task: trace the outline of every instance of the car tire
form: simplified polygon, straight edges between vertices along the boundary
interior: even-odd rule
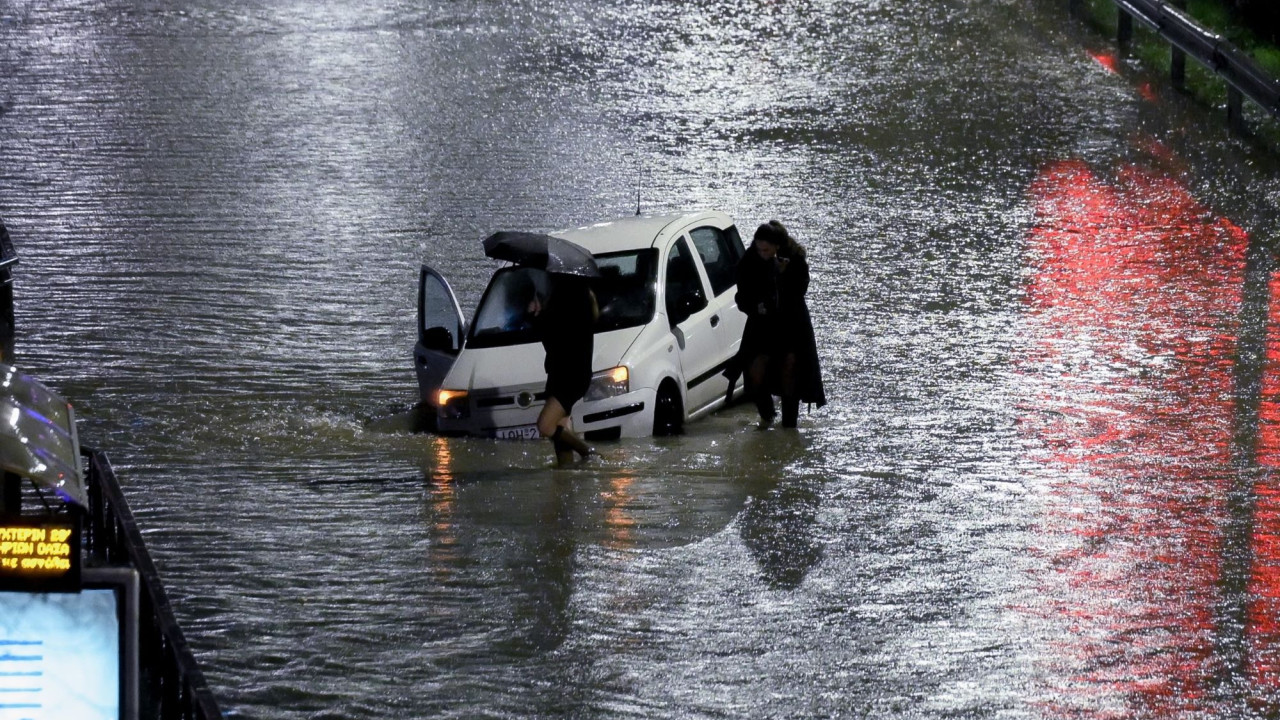
[[[681,400],[678,389],[671,380],[666,380],[659,387],[655,401],[653,434],[656,436],[675,435],[682,431],[684,414]]]

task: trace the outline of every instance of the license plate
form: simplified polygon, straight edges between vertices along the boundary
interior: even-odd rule
[[[502,428],[498,428],[494,430],[494,437],[498,439],[527,440],[540,438],[536,425],[525,425],[521,426]]]

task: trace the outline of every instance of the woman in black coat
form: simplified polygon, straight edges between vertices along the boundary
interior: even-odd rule
[[[547,374],[545,404],[536,422],[541,435],[552,441],[558,463],[562,465],[571,461],[575,451],[585,458],[594,451],[572,431],[570,417],[573,405],[584,396],[590,382],[592,370],[594,326],[599,314],[596,298],[586,278],[562,274],[551,274],[551,292],[544,305],[536,296],[529,307],[533,323],[540,333],[545,351],[544,368]]]
[[[773,394],[782,397],[782,425],[789,428],[796,427],[800,401],[820,407],[826,403],[812,323],[805,299],[809,282],[809,270],[804,250],[777,220],[758,226],[749,249],[738,265],[736,304],[748,316],[736,365],[745,372],[747,393],[756,403],[764,428],[775,419]]]

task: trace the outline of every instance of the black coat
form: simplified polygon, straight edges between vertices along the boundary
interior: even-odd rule
[[[747,318],[740,350],[728,374],[732,383],[756,357],[765,356],[770,359],[768,385],[772,394],[780,394],[781,382],[779,369],[781,358],[793,352],[796,356],[796,391],[801,402],[823,406],[826,402],[812,321],[805,298],[810,280],[808,264],[803,254],[790,258],[785,269],[780,271],[774,260],[764,260],[752,249],[740,261],[737,268],[737,293],[734,300]]]
[[[547,374],[547,395],[557,398],[565,409],[570,409],[585,393],[591,379],[594,341],[595,303],[589,283],[585,279],[564,275],[553,275],[551,292],[543,311],[535,320],[545,351],[544,368]]]

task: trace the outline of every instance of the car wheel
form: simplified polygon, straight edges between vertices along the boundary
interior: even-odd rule
[[[680,434],[683,424],[683,409],[678,389],[669,379],[663,383],[659,388],[655,402],[653,434],[657,436]]]

